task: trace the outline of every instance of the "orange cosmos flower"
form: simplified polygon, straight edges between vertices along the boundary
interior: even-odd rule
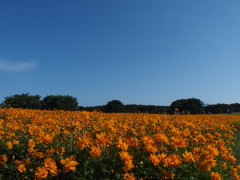
[[[166,179],[166,180],[170,179],[174,179],[175,175],[175,174],[170,172],[170,171],[163,170],[163,175],[165,176],[162,176],[162,179]]]
[[[240,165],[237,166],[237,171],[240,172]]]
[[[34,139],[29,139],[28,147],[30,148],[34,148],[35,146],[35,144]]]
[[[173,154],[173,155],[168,157],[167,160],[168,160],[168,164],[172,167],[176,167],[177,168],[182,164],[181,160],[182,160],[179,155]]]
[[[55,160],[52,158],[47,158],[44,163],[46,169],[49,170],[50,174],[54,176],[57,175],[57,171],[58,172]]]
[[[86,136],[82,137],[84,138],[78,138],[78,141],[75,143],[77,147],[81,150],[82,150],[90,144],[91,144],[91,140]]]
[[[14,162],[19,172],[24,173],[22,172],[26,171],[25,163],[24,165],[21,161],[15,160]]]
[[[155,166],[159,165],[160,161],[159,156],[155,156],[154,154],[150,154],[150,157],[149,155],[148,160],[150,160],[154,165]]]
[[[38,167],[35,172],[34,178],[35,176],[36,180],[40,180],[46,178],[48,174],[48,172],[45,167]]]
[[[129,174],[130,173],[126,173],[123,175],[123,179],[126,180],[135,180],[134,174],[133,173]]]
[[[10,150],[11,148],[12,150],[13,146],[12,143],[10,142],[12,141],[8,141],[6,144]]]
[[[227,169],[227,163],[226,162],[222,162],[221,166],[223,169]]]
[[[109,138],[107,137],[105,132],[101,132],[100,134],[96,134],[97,141],[95,142],[99,145],[101,145],[105,148],[107,145],[109,141]]]
[[[157,146],[153,145],[150,145],[150,144],[146,146],[147,151],[151,153],[154,153],[158,151]]]
[[[91,149],[90,153],[92,157],[99,157],[101,155],[102,151],[100,148],[101,147],[92,146]]]
[[[217,173],[219,172],[214,173],[216,172],[211,172],[211,180],[221,180],[221,174]]]
[[[165,135],[161,133],[156,133],[158,134],[154,135],[156,141],[159,142],[163,142],[167,144],[169,144],[169,140],[166,135]]]
[[[13,140],[12,143],[18,145],[19,143],[19,141],[15,140]]]
[[[61,162],[61,164],[65,165],[64,169],[65,173],[69,172],[70,170],[75,171],[76,168],[74,167],[78,164],[75,160],[74,162],[74,157],[72,154],[70,158],[66,158],[65,160],[63,159],[59,162]]]
[[[19,164],[21,165],[17,166],[18,171],[22,173],[26,171],[26,168],[24,164]]]
[[[53,136],[52,136],[48,134],[46,134],[43,138],[43,142],[47,144],[51,143],[53,139]]]
[[[6,155],[4,154],[0,156],[0,168],[2,164],[3,165],[6,161],[7,163],[8,159]]]
[[[131,169],[135,167],[134,166],[132,163],[132,156],[131,156],[125,151],[121,151],[123,152],[119,152],[120,157],[123,161],[124,159],[125,166],[123,168],[124,172],[126,172]]]
[[[216,165],[216,160],[212,158],[211,159],[207,159],[201,162],[200,161],[200,166],[198,162],[197,166],[200,167],[200,172],[202,173],[206,171],[210,171],[212,167],[215,167]]]
[[[126,151],[128,149],[128,145],[124,142],[123,141],[120,135],[118,142],[115,143],[117,146],[119,148]]]
[[[189,163],[194,162],[195,162],[193,155],[191,152],[185,151],[185,153],[183,155],[184,159],[182,160]]]

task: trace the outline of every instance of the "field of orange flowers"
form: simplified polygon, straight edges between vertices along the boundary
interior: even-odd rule
[[[132,179],[211,179],[239,179],[240,169],[239,160],[235,158],[232,149],[234,145],[235,134],[239,132],[240,116],[220,115],[159,115],[138,113],[134,114],[122,113],[81,112],[26,110],[9,108],[11,109],[0,109],[0,179]]]

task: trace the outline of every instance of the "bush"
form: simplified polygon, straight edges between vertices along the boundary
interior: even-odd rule
[[[40,109],[42,105],[42,101],[40,100],[41,96],[37,95],[29,95],[29,93],[25,93],[27,94],[20,94],[22,95],[16,94],[14,95],[9,97],[5,97],[5,100],[3,104],[3,107],[11,107],[15,108],[30,109]]]
[[[109,102],[108,102],[105,108],[106,110],[106,112],[111,113],[116,113],[125,112],[125,108],[122,102],[118,100],[113,100]]]
[[[204,109],[203,104],[203,102],[199,99],[194,98],[190,98],[188,99],[180,99],[173,102],[171,104],[169,110],[170,108],[171,113],[174,113],[176,110],[181,113],[199,114],[202,114]]]
[[[44,105],[43,106],[44,109],[53,110],[53,109],[64,110],[69,110],[74,111],[79,110],[77,99],[71,96],[67,95],[48,95],[50,96],[46,96],[43,100]]]

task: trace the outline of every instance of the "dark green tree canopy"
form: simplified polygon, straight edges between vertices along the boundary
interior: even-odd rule
[[[44,105],[43,108],[46,109],[51,110],[55,109],[62,110],[69,110],[74,111],[79,110],[77,99],[71,96],[67,95],[48,95],[50,96],[46,96],[43,100]]]
[[[9,107],[17,108],[30,109],[40,109],[42,105],[42,101],[40,100],[41,96],[37,95],[29,95],[29,93],[24,94],[24,93],[20,95],[19,94],[15,94],[15,95],[9,97],[5,97],[4,106]]]
[[[191,98],[187,99],[180,99],[172,102],[169,109],[170,109],[170,110],[172,114],[175,110],[177,108],[180,113],[184,112],[185,113],[198,114],[202,114],[204,109],[203,102],[199,99],[194,98]]]
[[[114,100],[110,101],[107,103],[105,108],[106,112],[113,113],[113,112],[116,113],[125,112],[125,108],[122,102],[118,100]]]

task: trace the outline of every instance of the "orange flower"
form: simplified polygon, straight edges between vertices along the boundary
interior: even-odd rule
[[[214,173],[216,172],[211,172],[211,180],[221,180],[221,174],[217,173],[219,172]]]
[[[90,144],[91,144],[91,140],[87,137],[85,136],[82,138],[78,138],[78,141],[75,143],[77,147],[81,150],[82,150]]]
[[[53,137],[51,135],[47,134],[43,137],[43,142],[47,144],[51,143],[53,139]]]
[[[35,144],[34,139],[29,139],[28,147],[30,148],[34,148],[35,146]]]
[[[65,160],[63,159],[59,162],[61,162],[61,164],[65,165],[64,169],[65,173],[69,172],[70,170],[75,171],[76,167],[74,167],[78,164],[75,160],[74,162],[74,157],[72,154],[70,158],[66,158]]]
[[[163,170],[163,175],[165,176],[162,176],[162,179],[167,179],[165,180],[170,179],[174,179],[175,175],[175,174],[170,172],[170,171]]]
[[[240,172],[240,165],[237,166],[237,171]]]
[[[21,161],[15,160],[14,162],[19,172],[24,173],[22,172],[26,171],[25,163],[24,165]]]
[[[223,169],[227,169],[227,163],[226,162],[222,162],[221,166]]]
[[[182,160],[179,155],[173,154],[173,155],[168,157],[167,160],[168,160],[168,164],[172,167],[176,167],[177,168],[182,164],[181,160]]]
[[[26,171],[26,168],[24,164],[19,164],[21,165],[17,166],[18,171],[22,173]]]
[[[169,140],[166,135],[165,135],[161,133],[158,133],[154,136],[156,141],[159,142],[163,142],[167,144],[169,144]]]
[[[212,158],[208,159],[206,159],[203,161],[198,163],[197,166],[200,167],[200,172],[202,173],[206,171],[210,171],[212,167],[215,167],[216,165],[216,160]]]
[[[120,157],[123,161],[124,159],[125,166],[123,168],[124,172],[126,172],[131,169],[135,167],[134,166],[132,163],[132,156],[131,156],[125,151],[121,151],[123,152],[119,152]]]
[[[134,174],[133,173],[129,174],[130,173],[126,173],[123,175],[123,179],[126,180],[135,180]]]
[[[154,165],[155,166],[159,165],[160,161],[159,156],[155,156],[154,154],[150,154],[150,156],[148,158]]]
[[[15,140],[13,140],[12,143],[18,145],[19,143],[19,141]]]
[[[150,145],[150,144],[146,146],[147,151],[151,153],[154,153],[158,151],[158,150],[157,146],[153,145]]]
[[[6,144],[10,150],[11,148],[12,150],[13,146],[12,143],[10,142],[12,141],[8,141]]]
[[[35,176],[36,180],[40,180],[46,178],[48,174],[48,172],[45,167],[38,167],[35,172],[34,178]]]
[[[51,158],[47,158],[44,163],[46,170],[49,170],[50,174],[54,176],[57,175],[57,171],[58,172],[55,160]]]
[[[191,152],[185,151],[185,154],[183,154],[184,159],[182,160],[189,163],[194,162],[195,162],[193,155]]]
[[[0,168],[1,166],[2,165],[8,161],[8,159],[6,155],[4,154],[0,156]]]
[[[121,149],[126,151],[128,149],[128,145],[125,143],[123,141],[121,137],[120,136],[118,142],[116,142],[117,147]]]
[[[105,148],[109,142],[109,138],[107,137],[105,132],[101,132],[100,134],[96,134],[97,142],[96,140],[97,145],[101,145]]]
[[[100,148],[101,147],[92,146],[91,149],[90,153],[92,157],[99,157],[101,155],[102,151]]]

